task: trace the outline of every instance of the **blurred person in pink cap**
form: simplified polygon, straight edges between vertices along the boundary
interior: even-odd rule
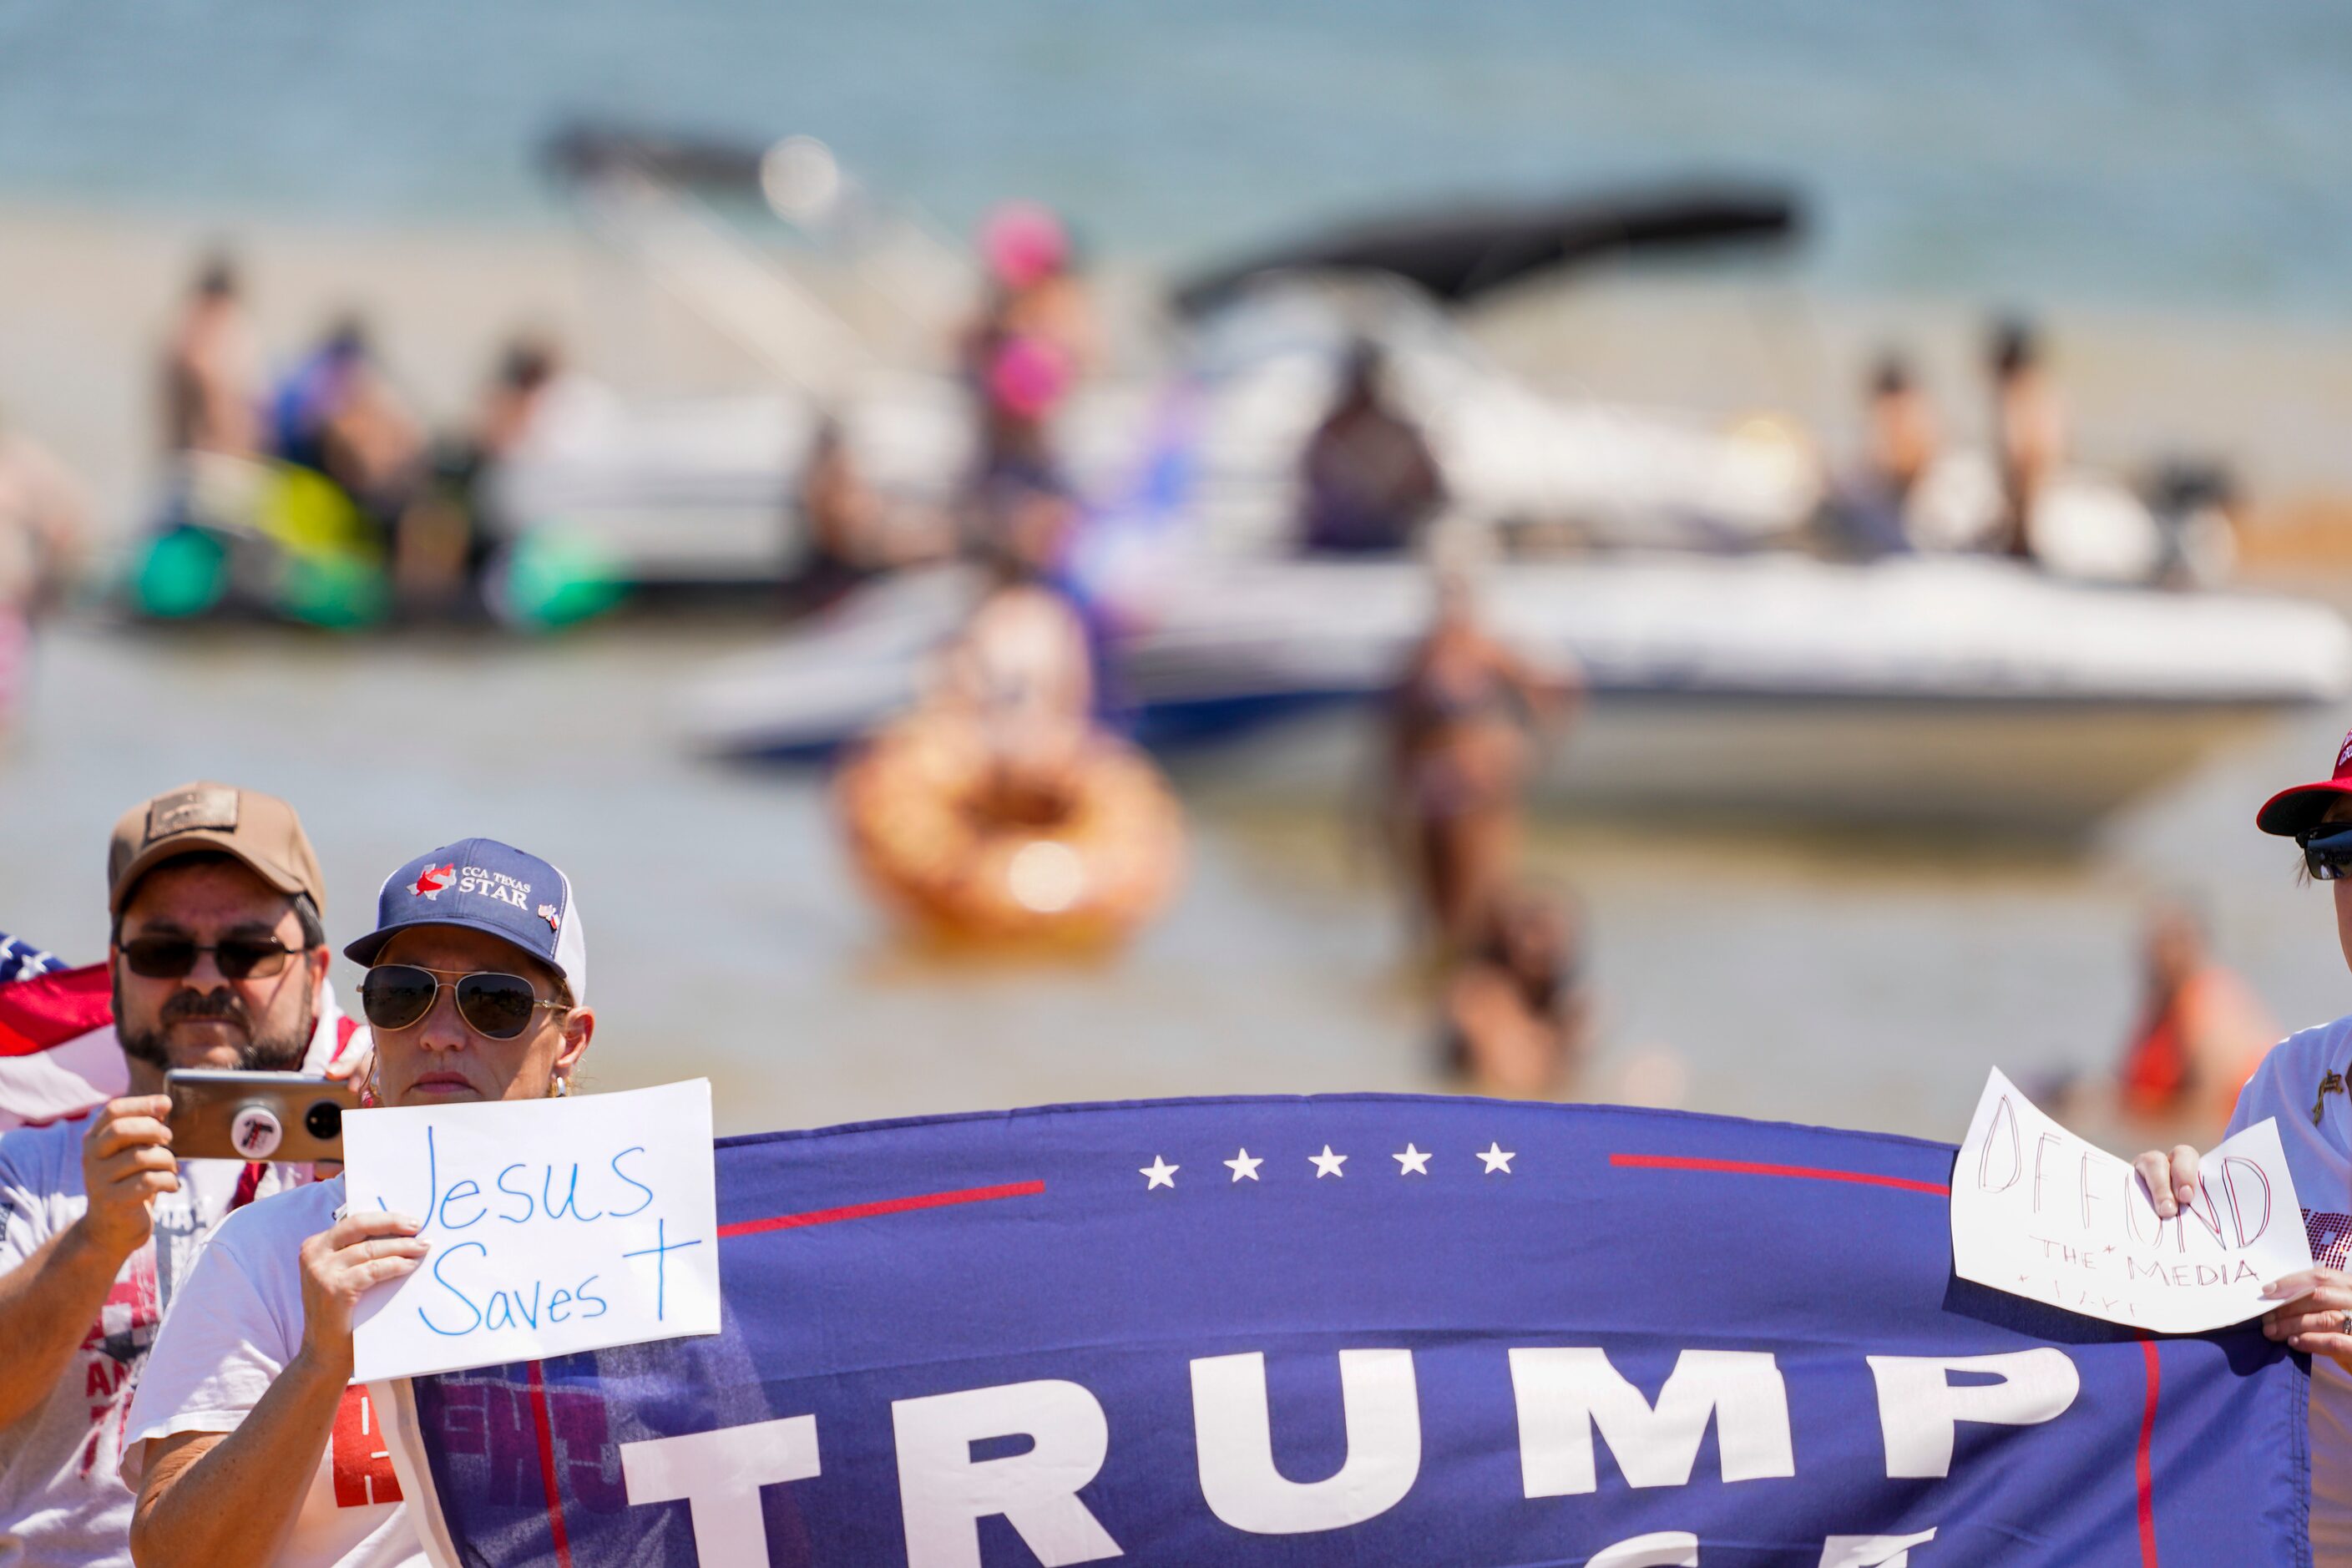
[[[1076,264],[1076,252],[1066,227],[1052,209],[1034,202],[1014,201],[1001,204],[983,219],[977,244],[987,272],[989,299],[968,343],[967,363],[982,367],[1003,342],[1023,338],[1040,339],[1063,353],[1074,370],[1092,367],[1097,345],[1092,316]]]
[[[2229,1133],[2273,1118],[2299,1196],[2315,1267],[2273,1282],[2265,1292],[2282,1302],[2263,1320],[2266,1336],[2312,1358],[2309,1410],[2311,1496],[2308,1519],[2315,1563],[2322,1568],[2352,1563],[2352,1098],[2346,1086],[2352,1072],[2352,1016],[2291,1035],[2268,1050],[2237,1095]],[[2352,734],[2341,742],[2330,778],[2284,790],[2263,805],[2255,819],[2261,831],[2296,840],[2305,875],[2329,887],[2339,945],[2347,966],[2352,966]],[[2192,1146],[2143,1152],[2136,1163],[2160,1216],[2171,1217],[2191,1204],[2203,1205],[2200,1155]]]
[[[1011,202],[993,210],[982,225],[977,244],[986,268],[989,294],[977,322],[964,333],[961,358],[979,408],[980,455],[971,487],[984,532],[993,513],[1017,502],[1020,490],[1066,490],[1051,442],[1051,422],[1078,377],[1096,357],[1092,325],[1066,229],[1051,210],[1034,202]]]

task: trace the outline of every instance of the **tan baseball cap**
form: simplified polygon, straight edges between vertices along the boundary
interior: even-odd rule
[[[127,894],[141,877],[168,860],[198,852],[226,852],[284,894],[306,893],[323,910],[323,881],[314,852],[294,808],[277,796],[201,780],[155,796],[129,809],[114,827],[108,858],[110,913],[120,915]]]

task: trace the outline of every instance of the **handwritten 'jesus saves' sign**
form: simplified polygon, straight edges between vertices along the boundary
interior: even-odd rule
[[[415,1215],[431,1249],[418,1271],[362,1299],[357,1316],[355,1359],[360,1380],[388,1378],[718,1331],[719,1308],[709,1083],[697,1080],[626,1093],[528,1102],[376,1110],[350,1113],[344,1121],[349,1204]]]
[[[416,1381],[403,1400],[411,1499],[446,1563],[793,1564],[981,1568],[1104,1562],[1228,1565],[1759,1564],[2286,1568],[2303,1563],[2305,1373],[2254,1331],[2160,1342],[1953,1279],[1945,1217],[1949,1145],[1657,1112],[1408,1096],[1074,1107],[724,1141],[717,1151],[725,1314],[721,1334]]]

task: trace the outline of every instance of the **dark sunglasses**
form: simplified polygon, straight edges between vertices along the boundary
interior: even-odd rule
[[[415,965],[396,963],[373,966],[365,973],[360,989],[363,1011],[373,1028],[394,1031],[410,1026],[425,1017],[444,985],[454,989],[458,1015],[469,1028],[485,1037],[502,1040],[516,1038],[525,1031],[539,1008],[565,1010],[567,1003],[540,999],[529,979],[509,973],[435,971]]]
[[[266,937],[230,937],[213,944],[199,944],[190,937],[148,934],[120,943],[122,955],[131,973],[149,979],[182,979],[193,973],[200,954],[211,953],[223,978],[232,981],[270,976],[281,972],[293,950],[276,939]]]
[[[2312,879],[2325,881],[2352,879],[2352,822],[2332,822],[2316,825],[2295,835],[2304,853],[2305,865]]]

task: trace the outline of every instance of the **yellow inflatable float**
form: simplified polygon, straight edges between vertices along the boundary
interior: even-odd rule
[[[963,713],[932,710],[904,719],[871,738],[836,777],[835,800],[854,859],[885,900],[909,919],[944,936],[996,942],[1098,945],[1124,939],[1164,905],[1181,880],[1183,834],[1180,806],[1156,768],[1133,746],[1097,731],[1086,736],[1047,784],[1009,778],[978,723]]]

